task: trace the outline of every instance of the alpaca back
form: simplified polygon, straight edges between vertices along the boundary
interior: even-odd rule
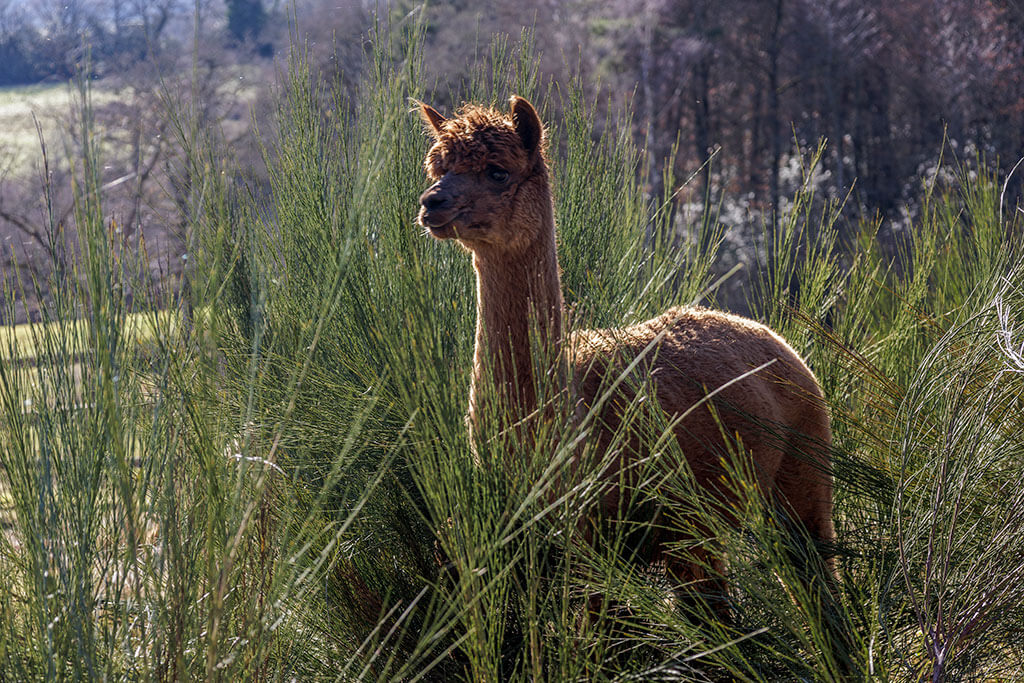
[[[721,490],[722,458],[728,454],[723,434],[738,438],[752,459],[763,493],[783,500],[818,533],[831,538],[831,484],[824,472],[825,455],[831,441],[827,412],[819,385],[808,367],[782,338],[763,325],[738,316],[697,307],[673,308],[655,318],[621,329],[589,330],[573,333],[568,345],[580,400],[585,408],[594,405],[636,357],[644,355],[629,378],[617,385],[601,410],[597,452],[604,455],[641,381],[648,378],[661,408],[669,419],[686,414],[674,430],[697,484],[722,499],[731,497],[729,492]],[[636,434],[629,437],[612,461],[610,474],[620,474],[619,481],[630,482],[629,462],[646,455],[643,436]],[[619,506],[619,487],[611,485],[602,503],[610,514]]]

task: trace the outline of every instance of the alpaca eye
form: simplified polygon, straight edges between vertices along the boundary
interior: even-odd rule
[[[509,177],[509,172],[503,169],[495,167],[493,167],[488,170],[489,177],[494,181],[498,183],[503,183],[507,181]]]

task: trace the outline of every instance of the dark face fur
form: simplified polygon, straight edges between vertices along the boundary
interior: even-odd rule
[[[419,222],[435,237],[440,239],[455,238],[468,242],[475,241],[507,241],[509,236],[500,234],[502,225],[506,225],[511,217],[511,207],[522,181],[522,176],[495,164],[480,171],[470,171],[462,173],[446,172],[420,198]]]
[[[434,142],[424,163],[427,174],[434,183],[420,198],[419,222],[437,239],[457,239],[470,250],[490,247],[512,252],[519,251],[535,239],[541,224],[537,217],[538,193],[546,184],[541,148],[543,135],[540,121],[531,105],[523,98],[513,98],[513,110],[511,120],[490,109],[467,107],[455,119],[445,119],[430,107],[421,104],[421,115],[430,128]]]

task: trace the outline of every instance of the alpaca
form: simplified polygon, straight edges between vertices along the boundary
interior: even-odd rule
[[[468,417],[472,429],[477,428],[483,401],[494,400],[510,426],[527,424],[540,408],[535,386],[535,359],[548,353],[568,389],[584,408],[591,407],[608,387],[607,380],[641,356],[635,375],[651,378],[654,394],[668,418],[685,415],[675,426],[675,435],[699,486],[714,500],[727,503],[730,494],[718,488],[723,475],[724,434],[737,435],[752,460],[762,492],[789,517],[800,521],[814,541],[826,545],[834,539],[832,520],[832,484],[829,469],[830,424],[820,385],[808,367],[782,338],[760,323],[727,313],[696,307],[675,307],[653,319],[618,330],[585,330],[566,335],[555,236],[554,211],[545,152],[545,131],[535,109],[525,98],[512,96],[510,116],[489,108],[467,105],[453,118],[446,118],[425,103],[418,108],[433,141],[425,160],[425,170],[433,184],[421,195],[418,223],[437,239],[458,241],[472,256],[477,288],[477,321]],[[644,456],[643,438],[632,433],[608,470],[608,485],[599,504],[602,513],[614,518],[620,502],[622,481],[628,482],[629,460]],[[615,389],[619,396],[603,405],[595,437],[597,454],[606,453],[622,420],[621,407],[633,397],[625,384]],[[671,577],[680,584],[721,581],[705,576],[696,564],[656,549]],[[693,541],[700,541],[662,532],[657,545]],[[721,576],[722,560],[705,557]]]

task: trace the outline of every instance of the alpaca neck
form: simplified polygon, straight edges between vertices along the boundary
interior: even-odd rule
[[[471,395],[471,414],[477,412],[489,374],[492,391],[502,418],[513,424],[534,412],[538,406],[535,382],[535,363],[555,363],[563,337],[563,306],[554,236],[553,218],[548,210],[547,222],[539,239],[513,258],[478,250],[473,254],[477,280],[477,322],[473,384]]]

